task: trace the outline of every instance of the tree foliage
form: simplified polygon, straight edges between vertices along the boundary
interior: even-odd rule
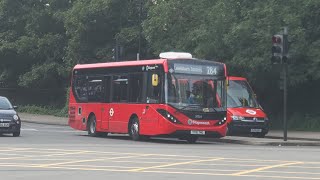
[[[184,51],[191,52],[196,58],[212,59],[227,63],[229,74],[247,77],[253,85],[257,93],[266,104],[280,104],[281,93],[278,89],[278,73],[270,63],[271,49],[271,36],[280,32],[282,27],[286,26],[289,30],[290,49],[289,78],[290,89],[295,93],[308,94],[308,89],[304,89],[305,85],[320,81],[320,22],[320,1],[316,0],[253,0],[195,0],[67,0],[0,0],[0,81],[10,88],[19,86],[44,88],[59,87],[67,87],[71,68],[78,63],[88,63],[112,61],[113,54],[112,50],[117,44],[125,49],[122,58],[134,60],[138,51],[140,42],[142,58],[155,57],[162,51]]]

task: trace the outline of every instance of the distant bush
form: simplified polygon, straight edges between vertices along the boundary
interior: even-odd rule
[[[67,117],[68,113],[68,108],[66,107],[61,108],[50,106],[45,106],[27,105],[20,105],[18,111],[21,112],[22,112],[34,114],[51,115],[62,117]]]
[[[311,114],[305,113],[307,114],[298,113],[294,113],[288,121],[288,128],[296,130],[301,130],[316,131],[320,131],[320,113]]]
[[[289,130],[316,131],[320,131],[320,113],[306,113],[296,112],[292,114],[288,114],[287,125],[287,126]],[[282,130],[283,128],[283,116],[281,115],[272,118],[272,124],[271,129],[276,130]]]

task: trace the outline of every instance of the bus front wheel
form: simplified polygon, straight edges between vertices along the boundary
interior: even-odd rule
[[[131,137],[134,141],[137,141],[141,139],[140,133],[140,129],[139,122],[137,118],[134,118],[131,123],[130,126],[129,133]]]

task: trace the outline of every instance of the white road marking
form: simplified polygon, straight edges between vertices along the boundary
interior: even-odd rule
[[[26,131],[39,131],[37,129],[29,128],[21,128],[21,130]]]

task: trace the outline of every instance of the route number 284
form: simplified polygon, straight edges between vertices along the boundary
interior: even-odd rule
[[[208,68],[207,66],[207,74],[212,75],[216,75],[217,73],[217,69],[218,68],[209,66]]]

